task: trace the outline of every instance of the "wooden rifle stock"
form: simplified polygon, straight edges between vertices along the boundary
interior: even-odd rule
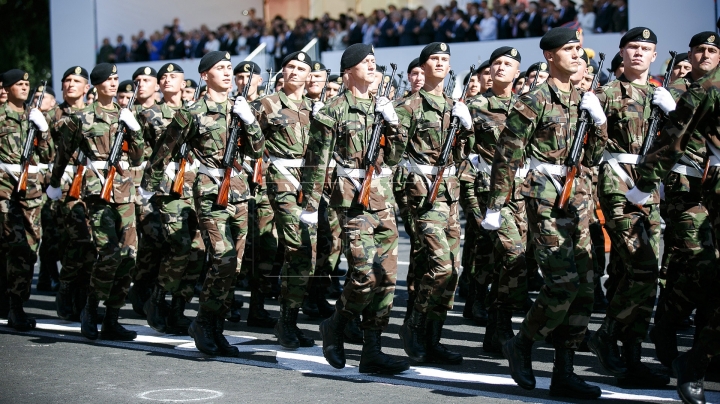
[[[24,144],[23,151],[21,158],[21,164],[22,168],[20,173],[15,191],[15,195],[25,195],[27,188],[27,183],[29,172],[29,166],[33,156],[35,146],[37,146],[37,140],[36,136],[37,129],[35,124],[31,123],[27,134],[27,138]],[[47,82],[43,81],[41,85],[43,89],[35,104],[35,108],[39,109],[42,103],[47,86]]]
[[[171,193],[181,196],[183,194],[184,182],[184,178],[186,167],[186,162],[187,164],[186,158],[182,158],[178,165],[178,171],[174,180],[172,190],[171,188]]]
[[[77,169],[73,179],[72,183],[68,192],[67,197],[71,200],[76,200],[80,198],[82,183],[84,175],[85,167],[85,156],[81,150],[78,155],[78,160]]]
[[[701,184],[704,184],[707,178],[710,166],[710,162],[708,157],[705,162],[705,164],[703,173],[701,181]]]
[[[219,188],[218,195],[216,200],[216,204],[222,207],[227,207],[230,187],[230,183],[233,167],[226,167],[224,174],[223,179]]]
[[[115,166],[111,166],[109,170],[105,180],[105,184],[102,189],[100,197],[107,202],[110,202],[112,189],[112,185],[117,171]]]

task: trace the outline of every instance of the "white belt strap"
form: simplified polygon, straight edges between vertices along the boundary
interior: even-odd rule
[[[269,158],[271,162],[276,168],[285,178],[289,182],[298,190],[301,190],[301,185],[298,179],[295,178],[286,167],[299,168],[303,167],[304,163],[304,159],[288,159],[278,158],[274,156],[270,155]]]
[[[526,178],[530,170],[529,165],[529,163],[525,163],[523,167],[519,167],[516,169],[515,176],[517,178]]]
[[[0,162],[0,170],[5,171],[9,175],[16,181],[18,181],[18,177],[23,167],[19,164],[12,164]],[[34,174],[39,173],[40,167],[36,165],[29,165],[28,172]],[[48,165],[44,165],[46,169]]]
[[[671,171],[687,176],[699,178],[702,178],[703,173],[698,171],[696,168],[682,164],[678,163],[672,167]]]
[[[198,168],[198,172],[207,176],[211,178],[218,186],[221,185],[221,179],[224,175],[225,170],[216,168],[210,168],[201,163],[198,163],[199,167]],[[231,178],[238,176],[240,174],[234,167],[231,174]]]
[[[487,164],[487,163],[482,156],[472,153],[467,157],[477,172],[480,173],[480,172],[485,173],[489,175],[491,172],[491,166]]]
[[[619,153],[609,153],[606,149],[603,154],[603,160],[609,164],[616,175],[618,175],[623,182],[631,189],[635,186],[634,182],[628,174],[619,164],[619,163],[636,165],[640,156],[636,155]]]
[[[720,150],[714,146],[711,142],[706,142],[707,149],[711,151],[712,155],[709,156],[709,166],[711,166],[715,167],[720,166]]]
[[[349,178],[364,179],[366,174],[366,169],[351,169],[340,166],[338,166],[338,175]],[[392,170],[384,166],[379,174],[376,170],[373,174],[373,178],[383,178],[388,177],[392,175]]]
[[[339,177],[341,177],[348,178],[351,182],[358,192],[360,192],[362,188],[362,186],[355,176],[350,175],[353,170],[352,169],[348,169],[344,167],[341,165],[337,165],[336,168],[336,172]],[[363,176],[364,178],[364,174],[363,172]]]
[[[167,176],[173,179],[179,169],[179,163],[175,162],[170,162],[164,171]],[[197,172],[200,163],[196,160],[191,164],[188,163],[190,162],[186,162],[186,172]]]
[[[546,176],[552,183],[558,193],[562,193],[562,186],[553,176],[555,175],[563,177],[567,175],[567,168],[565,165],[561,165],[546,163],[541,162],[534,157],[531,157],[529,166],[529,170],[534,170]]]

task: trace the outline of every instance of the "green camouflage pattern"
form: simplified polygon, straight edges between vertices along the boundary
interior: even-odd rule
[[[60,272],[60,281],[81,284],[85,284],[89,279],[96,257],[96,253],[91,233],[88,207],[84,200],[62,202],[59,206],[57,219],[58,227],[62,228],[60,245],[64,246],[60,261],[62,265]]]
[[[0,253],[6,261],[7,294],[19,296],[24,302],[30,298],[30,289],[37,257],[38,248],[41,240],[41,207],[22,200],[0,199],[0,225],[2,229],[2,241],[0,245]]]
[[[318,215],[319,219],[318,226],[318,234],[316,252],[315,277],[313,283],[323,288],[323,290],[331,285],[331,275],[340,259],[340,255],[342,251],[342,230],[336,210],[329,207],[329,198],[325,194],[320,203]]]
[[[278,247],[278,235],[275,225],[274,212],[267,194],[267,189],[264,184],[263,187],[258,187],[254,198],[249,201],[249,219],[250,227],[244,255],[241,273],[248,278],[251,288],[258,289],[263,293],[271,293],[271,278]]]

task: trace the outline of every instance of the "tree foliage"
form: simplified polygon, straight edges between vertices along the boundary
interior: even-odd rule
[[[41,80],[49,80],[51,75],[51,54],[50,33],[49,0],[0,0],[0,39],[0,73],[15,68],[23,69],[29,73],[32,87]]]

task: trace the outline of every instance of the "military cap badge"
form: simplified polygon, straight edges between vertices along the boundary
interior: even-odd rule
[[[511,49],[510,53],[512,57],[516,57],[518,53],[516,49],[514,48],[512,49]]]
[[[447,45],[445,43],[441,43],[440,45],[440,49],[443,51],[446,51],[447,49]]]
[[[707,42],[714,43],[716,38],[715,35],[710,35],[712,36],[708,37]]]
[[[44,91],[44,86],[39,86],[36,91],[36,92],[40,92]]]
[[[112,73],[116,73],[117,71],[117,67],[114,65],[113,64],[111,71]]]
[[[575,35],[578,40],[580,37],[580,31],[577,31],[576,29]]]
[[[78,66],[74,69],[74,73],[77,74],[81,74],[82,70],[83,69],[79,66]]]
[[[314,68],[316,70],[320,70],[320,65],[319,63],[315,63]]]
[[[544,62],[540,64],[540,70],[544,70],[543,71],[547,69],[547,67],[546,62],[545,64]]]
[[[644,29],[642,33],[642,37],[645,39],[649,39],[650,37],[650,31],[648,29]]]
[[[129,84],[125,86],[127,87],[124,89],[128,92],[132,91],[132,86],[133,85]]]
[[[594,70],[594,67],[592,66],[588,66],[587,69],[589,74],[593,74]]]
[[[243,67],[243,71],[246,72],[250,72],[251,69],[249,64],[245,64]]]
[[[175,65],[171,64],[167,67],[167,71],[170,72],[174,71],[174,66]]]
[[[228,51],[227,53],[226,51],[225,58],[226,59],[230,60],[231,58],[231,57]]]
[[[23,79],[24,80],[28,80],[29,76],[30,75],[26,72],[25,74],[24,72]]]
[[[305,55],[303,53],[299,53],[297,56],[297,59],[300,61],[304,61],[305,59]]]
[[[150,75],[151,73],[151,68],[149,67],[145,67],[144,72],[145,75]]]

